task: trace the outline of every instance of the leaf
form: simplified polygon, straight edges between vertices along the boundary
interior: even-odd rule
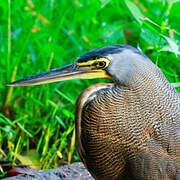
[[[170,13],[172,17],[176,17],[180,18],[180,13],[178,13],[180,8],[180,0],[175,0],[177,1],[174,0],[173,5],[171,9]]]
[[[101,8],[103,8],[111,1],[109,0],[100,0],[101,4]]]
[[[56,152],[59,158],[62,159],[63,158],[63,154],[59,151]]]
[[[125,2],[130,11],[136,20],[142,25],[141,19],[145,18],[144,17],[143,15],[137,6],[133,3],[128,0],[125,0]]]
[[[176,82],[178,83],[170,83],[175,87],[180,87],[180,82]]]
[[[70,148],[68,154],[68,164],[70,164],[72,159],[73,151],[74,153],[75,139],[75,128],[73,131],[73,136],[72,134]]]
[[[161,50],[162,51],[169,51],[175,54],[176,56],[180,54],[179,48],[175,41],[172,39],[166,36],[162,35],[162,37],[164,37],[168,43],[169,45],[168,46],[164,46]]]
[[[144,17],[143,20],[148,22],[159,28],[161,27],[156,23],[147,17]]]
[[[68,110],[66,109],[62,109],[63,114],[68,118],[74,118],[74,114]]]
[[[152,30],[149,29],[151,28],[142,28],[141,31],[140,37],[144,40],[150,45],[152,46],[152,44],[155,48],[156,47],[159,45],[160,38],[160,35],[154,31]]]
[[[33,137],[33,135],[24,128],[21,124],[17,122],[17,124],[24,133],[26,133],[29,137]]]
[[[75,104],[75,100],[73,100],[66,95],[66,94],[62,92],[57,89],[56,88],[56,92],[61,96],[71,103],[72,104],[74,105]]]
[[[36,153],[35,149],[30,150],[27,154],[26,152],[26,155],[15,154],[13,151],[12,154],[14,154],[22,164],[30,167],[36,169],[40,169],[41,167],[39,156],[37,152]]]
[[[65,130],[66,128],[66,126],[61,118],[56,115],[55,117],[57,121],[58,121],[60,125],[62,125]]]
[[[112,44],[117,41],[120,42],[121,40],[122,44],[124,39],[124,34],[122,29],[123,29],[121,24],[119,22],[117,23],[112,23],[114,24],[104,26],[104,30],[102,34],[102,38],[108,42],[108,43]]]
[[[9,119],[2,114],[0,112],[0,122],[4,122],[2,123],[10,125],[13,126],[15,129],[16,127],[16,125]]]

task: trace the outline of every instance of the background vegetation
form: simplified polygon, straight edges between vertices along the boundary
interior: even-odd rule
[[[170,82],[178,86],[180,79],[180,54],[179,50],[180,40],[180,0],[84,0],[29,0],[25,1],[13,0],[9,0],[0,2],[0,10],[1,14],[0,19],[0,85],[0,161],[10,161],[14,164],[24,164],[36,168],[42,168],[46,169],[56,167],[63,163],[69,163],[79,160],[75,152],[74,112],[75,102],[80,92],[90,85],[103,80],[77,80],[66,82],[55,83],[46,85],[26,87],[6,87],[6,83],[23,78],[23,77],[65,65],[73,61],[79,56],[92,49],[106,45],[113,44],[128,44],[139,48],[151,58],[162,70]]]

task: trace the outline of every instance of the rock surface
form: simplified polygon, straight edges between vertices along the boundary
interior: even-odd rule
[[[94,180],[90,174],[81,162],[77,162],[79,163],[74,163],[70,165],[65,165],[54,169],[39,171],[41,172],[35,172],[25,173],[25,174],[12,177],[8,178],[3,178],[6,180]]]

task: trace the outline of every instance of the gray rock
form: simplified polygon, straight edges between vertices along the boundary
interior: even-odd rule
[[[48,170],[44,170],[39,172],[35,172],[25,173],[25,174],[12,177],[8,178],[5,178],[5,180],[94,180],[90,174],[81,162],[77,162],[79,163],[74,163],[70,165],[66,165],[58,167],[58,168]]]

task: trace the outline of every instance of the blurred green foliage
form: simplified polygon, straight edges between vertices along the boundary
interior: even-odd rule
[[[15,0],[9,0],[0,2],[0,50],[1,54],[0,61],[0,160],[9,160],[15,163],[19,162],[24,163],[22,155],[26,156],[31,150],[35,150],[39,157],[38,161],[41,168],[50,168],[55,167],[64,162],[78,161],[78,157],[75,153],[74,140],[74,110],[75,102],[80,92],[90,85],[103,80],[77,80],[30,87],[5,87],[6,83],[22,78],[29,75],[55,68],[65,65],[73,61],[79,56],[88,51],[95,48],[111,44],[128,44],[139,48],[153,60],[162,70],[170,82],[175,83],[180,82],[180,54],[179,50],[180,40],[180,1],[170,0],[108,0],[40,0],[42,1],[32,0],[23,1]]]

